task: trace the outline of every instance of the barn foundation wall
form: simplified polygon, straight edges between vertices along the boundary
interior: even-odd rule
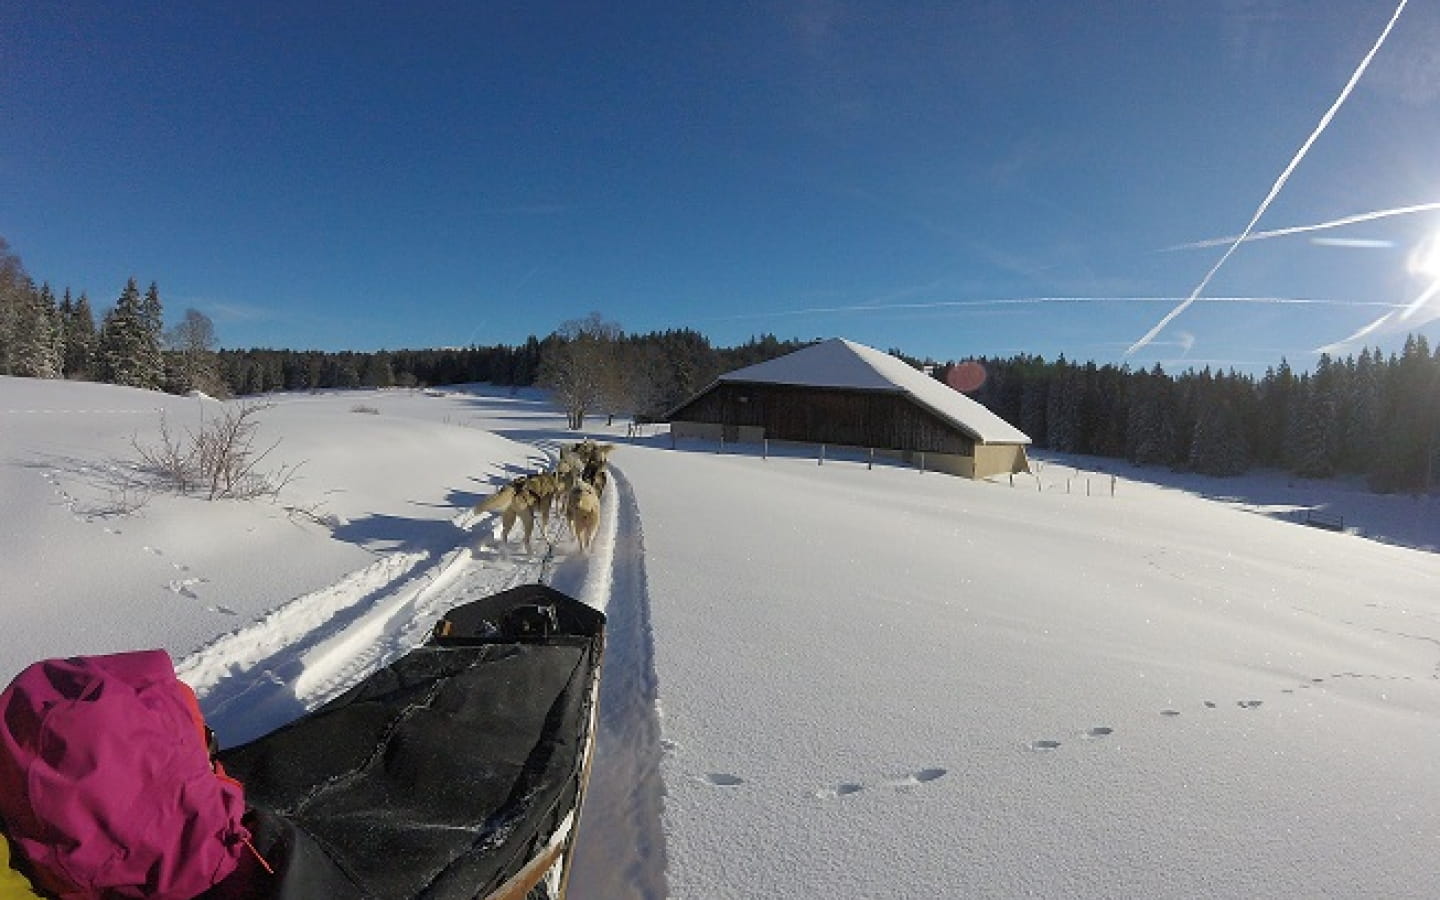
[[[984,479],[994,475],[1030,471],[1024,445],[974,444],[974,455],[873,448],[875,456],[899,461],[925,470],[950,474],[972,479]],[[725,426],[717,423],[685,421],[671,421],[671,435],[678,439],[694,439],[717,442],[759,444],[765,439],[765,429],[758,426]],[[771,446],[802,447],[819,447],[821,442],[771,439]],[[827,443],[828,447],[845,448],[863,453],[873,449],[849,444]]]

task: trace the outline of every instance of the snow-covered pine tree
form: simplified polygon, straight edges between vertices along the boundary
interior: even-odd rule
[[[15,334],[21,307],[25,300],[24,292],[28,289],[28,281],[19,257],[12,252],[4,238],[0,236],[0,375],[14,374],[13,367]]]
[[[92,377],[94,368],[93,358],[97,340],[96,325],[87,295],[83,291],[77,300],[72,302],[67,287],[61,308],[64,343],[62,366],[64,376],[68,378],[84,379]]]
[[[1305,390],[1297,393],[1291,451],[1293,461],[1292,472],[1303,477],[1328,478],[1335,473],[1339,446],[1338,395],[1337,368],[1327,354],[1322,354],[1314,376],[1301,382]]]
[[[1352,472],[1362,472],[1369,468],[1375,458],[1383,404],[1383,385],[1380,355],[1378,349],[1373,356],[1368,348],[1363,348],[1349,380],[1349,397],[1342,439],[1341,456],[1343,469]]]
[[[1291,423],[1297,385],[1297,381],[1286,359],[1282,358],[1277,369],[1267,369],[1259,389],[1259,427],[1257,435],[1256,457],[1262,465],[1284,466],[1289,464],[1289,441],[1292,434]]]
[[[99,335],[98,352],[102,380],[117,384],[152,389],[158,388],[163,375],[163,363],[160,359],[157,336],[151,334],[148,323],[153,318],[142,308],[142,301],[135,280],[130,278],[114,307],[106,313]]]
[[[1157,363],[1152,373],[1139,372],[1128,418],[1127,439],[1128,457],[1133,462],[1143,464],[1168,464],[1172,462],[1175,433],[1171,396],[1172,382]]]
[[[1054,375],[1050,381],[1046,407],[1047,445],[1050,449],[1062,452],[1076,452],[1080,450],[1081,426],[1081,409],[1084,393],[1084,386],[1077,369],[1065,362],[1063,356],[1057,362]]]
[[[1424,336],[1411,334],[1407,339],[1401,357],[1390,365],[1388,400],[1381,428],[1380,443],[1381,449],[1370,479],[1371,487],[1380,492],[1425,491],[1431,487],[1435,476],[1432,461],[1435,445],[1440,442],[1440,423],[1437,419],[1437,396],[1440,392],[1440,371]]]
[[[1217,384],[1201,396],[1196,423],[1193,434],[1188,462],[1192,470],[1204,474],[1224,476],[1243,474],[1249,468],[1249,454],[1238,413],[1224,384]]]
[[[152,281],[145,294],[140,306],[140,319],[141,327],[139,348],[143,371],[146,382],[143,386],[158,390],[163,386],[165,366],[163,354],[164,327],[163,320],[163,310],[158,291],[158,285]]]
[[[1289,444],[1290,471],[1302,477],[1326,478],[1334,474],[1327,451],[1327,429],[1334,412],[1330,399],[1318,390],[1312,379],[1302,377],[1295,396],[1296,402]]]
[[[38,289],[26,278],[26,284],[20,292],[11,334],[10,359],[11,374],[24,377],[55,378],[60,376],[57,348],[58,315],[53,294],[47,284]]]
[[[1021,430],[1035,441],[1037,446],[1048,447],[1046,415],[1047,414],[1049,377],[1041,364],[1027,364],[1022,367],[1019,410]]]

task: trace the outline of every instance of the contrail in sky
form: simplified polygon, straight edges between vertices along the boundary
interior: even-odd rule
[[[1186,299],[1176,307],[1125,352],[1127,356],[1145,347],[1161,331],[1195,301],[1215,275],[1240,245],[1251,235],[1255,226],[1323,131],[1348,97],[1372,60],[1384,43],[1409,0],[1401,0],[1376,42],[1360,63],[1336,99],[1275,182],[1267,195],[1256,210],[1243,232],[1231,243],[1225,252]]]
[[[1329,353],[1338,352],[1354,342],[1376,331],[1391,321],[1398,323],[1411,318],[1440,293],[1440,278],[1410,303],[1398,306],[1362,328],[1353,334],[1339,341],[1317,348],[1316,353]],[[1414,323],[1413,327],[1419,327],[1440,316],[1440,311],[1433,311],[1428,317]]]
[[[730,321],[779,317],[831,314],[949,309],[959,310],[1057,304],[1176,302],[1186,298],[1170,297],[1030,297],[900,303],[896,304],[863,304],[782,310],[717,317],[714,321]],[[1219,297],[1189,298],[1189,302],[1273,305],[1299,305],[1361,307],[1379,307],[1397,311],[1405,309],[1410,305],[1375,301],[1359,301],[1317,298],[1258,297]]]
[[[1205,248],[1230,244],[1240,240],[1250,242],[1295,234],[1317,231],[1392,217],[1436,210],[1440,210],[1440,202],[1425,203],[1353,215],[1321,223],[1251,233],[1247,236],[1229,236],[1187,243],[1164,248],[1162,252]]]

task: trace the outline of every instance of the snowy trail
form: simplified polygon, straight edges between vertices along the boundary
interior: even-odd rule
[[[608,614],[596,759],[577,840],[572,896],[657,900],[666,896],[659,712],[641,520],[632,487],[617,466],[611,466],[611,487],[602,498],[602,524],[590,556],[579,555],[561,515],[536,532],[533,552],[499,541],[500,516],[466,509],[453,516],[454,540],[419,550],[393,552],[323,588],[294,599],[250,625],[219,638],[177,663],[178,674],[195,689],[208,720],[227,747],[255,739],[332,699],[426,640],[435,622],[447,609],[522,583],[544,582]],[[560,445],[546,441],[535,445],[553,459]]]
[[[612,467],[614,489],[606,497],[614,503],[607,518],[613,532],[606,541],[610,563],[607,644],[601,690],[597,755],[576,844],[574,870],[569,895],[576,900],[600,898],[607,900],[660,900],[667,896],[665,843],[661,816],[664,792],[660,771],[661,752],[658,695],[645,563],[643,526],[632,488],[621,472]]]
[[[435,622],[448,608],[525,582],[544,581],[560,550],[570,540],[559,517],[552,518],[549,528],[536,535],[533,552],[526,553],[518,543],[498,544],[499,515],[478,515],[467,509],[454,516],[455,538],[448,544],[417,551],[394,552],[326,587],[295,599],[252,624],[220,638],[176,664],[179,675],[195,689],[208,719],[227,746],[254,739],[339,695],[425,640]]]
[[[463,509],[452,517],[453,535],[421,549],[390,552],[333,583],[289,602],[252,624],[221,637],[179,662],[176,671],[195,689],[207,718],[227,747],[253,740],[329,701],[425,641],[438,618],[450,608],[522,583],[543,582],[605,612],[609,620],[602,677],[597,754],[579,832],[571,893],[576,897],[662,899],[666,894],[659,713],[640,513],[630,484],[618,467],[611,465],[611,488],[602,497],[602,526],[589,556],[579,555],[562,515],[553,516],[547,529],[537,526],[533,552],[524,551],[516,533],[509,544],[499,541],[500,516]],[[533,445],[553,461],[562,442],[542,440]]]

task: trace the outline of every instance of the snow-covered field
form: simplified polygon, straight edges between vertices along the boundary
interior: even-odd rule
[[[861,461],[688,444],[672,449],[666,433],[627,441],[622,425],[591,433],[619,442],[601,537],[588,560],[558,530],[529,553],[495,541],[495,522],[468,509],[503,478],[541,463],[571,435],[539,395],[486,389],[279,396],[259,416],[261,445],[281,438],[270,459],[304,466],[275,502],[222,503],[146,493],[135,484],[131,435],[153,440],[162,406],[173,429],[214,416],[221,404],[96,385],[0,379],[0,584],[8,627],[0,631],[0,681],[39,657],[159,646],[169,649],[225,742],[242,741],[300,714],[418,642],[443,608],[521,581],[541,579],[607,610],[611,625],[602,695],[602,739],[571,889],[574,898],[815,896],[1432,897],[1440,871],[1440,556],[1440,508],[1431,500],[1371,497],[1342,485],[1275,478],[1187,479],[1113,463],[1115,491],[1095,460],[1048,460],[1036,478],[979,483]],[[1308,507],[1344,515],[1350,534],[1295,524]]]

